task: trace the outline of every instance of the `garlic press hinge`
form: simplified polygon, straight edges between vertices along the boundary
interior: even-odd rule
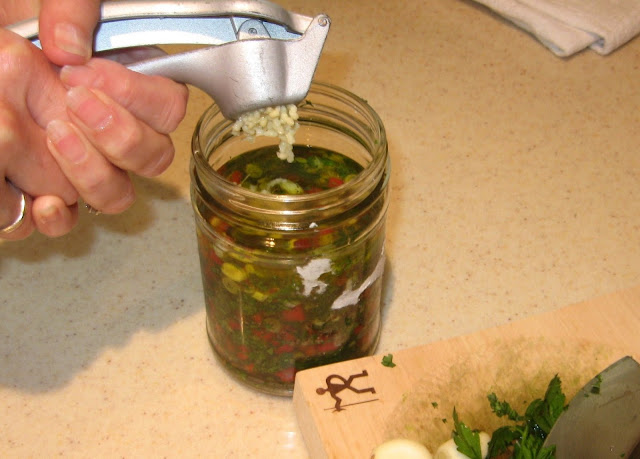
[[[182,2],[147,0],[105,1],[101,7],[101,17],[95,33],[93,50],[97,52],[130,47],[169,44],[184,44],[217,45],[245,39],[267,38],[289,40],[300,38],[308,28],[313,18],[290,12],[272,3],[260,0],[244,1],[188,1]],[[36,46],[40,46],[38,23],[37,17],[12,25],[9,29],[31,40]]]

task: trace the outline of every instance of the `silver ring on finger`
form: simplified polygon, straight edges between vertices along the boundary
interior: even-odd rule
[[[11,182],[7,182],[8,184],[20,193],[19,213],[16,219],[12,223],[5,227],[0,229],[0,234],[9,234],[16,230],[21,226],[24,221],[26,213],[27,205],[27,201],[25,193],[21,190],[14,186]]]
[[[86,203],[85,202],[85,207],[90,215],[100,215],[101,213],[100,211],[90,205]]]

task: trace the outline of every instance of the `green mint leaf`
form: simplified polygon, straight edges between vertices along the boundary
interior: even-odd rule
[[[392,368],[396,366],[396,365],[393,361],[393,356],[392,354],[388,354],[382,357],[382,365],[388,367]]]
[[[457,412],[454,406],[453,414],[454,426],[453,437],[454,441],[457,446],[457,450],[471,459],[483,459],[481,449],[479,434],[473,431],[459,420]]]
[[[550,383],[545,394],[545,403],[548,407],[548,414],[550,415],[551,427],[566,408],[566,397],[562,390],[561,381],[557,374]]]
[[[561,381],[557,374],[549,384],[543,400],[537,399],[530,404],[525,414],[526,421],[532,435],[544,440],[550,431],[559,416],[566,408],[566,398],[561,388]]]

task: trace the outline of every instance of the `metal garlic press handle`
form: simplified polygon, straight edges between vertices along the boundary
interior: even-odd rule
[[[162,75],[200,88],[212,97],[227,118],[236,119],[240,114],[262,107],[299,102],[306,96],[330,27],[330,19],[324,14],[313,18],[290,12],[272,3],[262,0],[228,1],[224,0],[202,1],[197,0],[176,2],[170,1],[125,0],[103,2],[100,20],[94,39],[95,52],[138,46],[165,44],[194,44],[211,46],[139,62],[129,66],[132,70],[151,75]],[[9,27],[15,32],[29,39],[39,47],[37,18]]]

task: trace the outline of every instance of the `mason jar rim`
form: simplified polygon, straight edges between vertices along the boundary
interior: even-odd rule
[[[296,204],[301,206],[318,201],[337,202],[345,197],[353,194],[353,190],[364,188],[360,194],[366,194],[366,190],[372,189],[383,175],[388,162],[388,151],[386,133],[382,120],[377,113],[366,100],[346,89],[333,84],[313,81],[308,96],[315,94],[319,96],[329,97],[350,108],[367,121],[367,128],[371,130],[376,142],[373,149],[369,152],[371,156],[371,162],[363,166],[363,170],[353,179],[343,185],[314,193],[297,195],[262,194],[239,186],[228,180],[218,173],[209,163],[210,152],[201,143],[205,134],[203,130],[206,124],[218,116],[222,119],[211,127],[221,132],[225,129],[230,128],[235,121],[224,118],[215,102],[207,108],[196,124],[192,138],[192,156],[198,176],[211,183],[224,194],[235,194],[242,202],[251,202],[257,199],[267,204],[276,205]],[[304,108],[306,97],[298,106]]]

